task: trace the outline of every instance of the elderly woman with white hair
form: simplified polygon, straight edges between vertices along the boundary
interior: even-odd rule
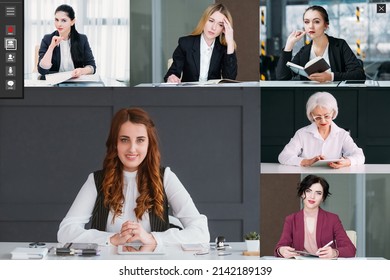
[[[333,168],[347,167],[345,166],[364,164],[365,158],[362,149],[357,146],[347,131],[337,126],[333,120],[338,116],[338,108],[336,99],[329,92],[317,92],[308,99],[306,106],[306,114],[311,124],[298,130],[290,141],[279,155],[278,159],[281,164],[301,166],[310,166],[319,160],[332,159],[340,159],[336,161],[327,164]]]

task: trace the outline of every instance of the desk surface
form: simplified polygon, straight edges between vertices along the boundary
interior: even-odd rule
[[[40,73],[29,73],[25,74],[24,85],[26,87],[127,87],[126,83],[118,81],[114,78],[103,77],[97,74],[93,75],[99,77],[96,79],[92,78],[88,82],[88,80],[77,82],[63,82],[56,85],[48,85],[47,81],[43,80],[39,80]]]
[[[352,174],[356,173],[363,174],[386,174],[390,173],[390,164],[368,164],[346,167],[338,169],[334,169],[329,167],[324,166],[320,166],[304,167],[283,165],[278,163],[261,163],[260,168],[260,174],[298,174],[321,173],[326,174],[330,173],[341,174]]]
[[[312,81],[306,81],[290,80],[288,81],[261,81],[260,84],[261,87],[290,87],[288,88],[297,87],[337,87],[340,82],[318,83],[320,82]]]
[[[145,83],[136,85],[136,87],[260,87],[260,82],[258,81],[247,81],[249,82],[230,83],[210,84],[200,84],[202,83],[196,84],[185,84],[187,83],[179,84],[181,83],[177,84],[155,83]]]
[[[378,81],[366,80],[366,81],[365,85],[354,84],[346,85],[343,83],[339,81],[333,82],[321,83],[314,81],[306,81],[290,80],[288,81],[261,81],[260,84],[261,87],[352,87],[350,88],[359,87],[390,87],[390,81]]]
[[[165,255],[121,255],[117,254],[117,247],[111,246],[103,246],[99,247],[100,251],[100,255],[91,257],[79,256],[58,256],[54,254],[54,250],[50,250],[49,254],[44,258],[51,260],[118,260],[130,259],[141,260],[258,260],[260,256],[245,256],[242,254],[246,247],[245,242],[228,242],[231,248],[226,249],[224,252],[232,253],[230,255],[222,256],[218,256],[218,251],[210,247],[209,253],[204,255],[194,255],[195,251],[183,251],[180,245],[165,246]],[[22,243],[18,242],[0,242],[0,260],[10,260],[11,256],[10,252],[17,247],[28,247],[29,243],[25,242]],[[57,243],[46,243],[46,247],[50,249],[60,245]]]

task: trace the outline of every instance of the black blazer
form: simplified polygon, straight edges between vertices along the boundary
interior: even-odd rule
[[[61,60],[60,53],[60,46],[54,48],[51,62],[53,66],[49,69],[44,69],[39,66],[41,60],[45,54],[51,42],[53,36],[59,36],[58,30],[50,34],[46,34],[42,39],[39,51],[38,71],[41,75],[45,75],[51,73],[60,71],[59,70]],[[80,34],[80,42],[79,42],[83,59],[83,62],[78,64],[73,63],[75,68],[82,68],[88,65],[92,66],[94,69],[94,74],[96,71],[96,66],[94,58],[92,51],[88,42],[87,36],[83,34]]]
[[[173,54],[173,63],[165,75],[164,80],[166,82],[169,76],[174,73],[179,78],[182,76],[181,82],[190,82],[199,81],[200,63],[200,35],[191,35],[179,38],[178,45]],[[222,45],[219,40],[219,38],[216,38],[209,66],[208,79],[219,79],[223,78],[232,79],[236,79],[237,73],[237,60],[235,52],[232,54],[227,55],[227,47]]]
[[[327,35],[329,42],[329,58],[331,70],[334,74],[334,81],[353,80],[364,80],[366,79],[364,70],[361,64],[346,42],[345,40],[332,37]],[[312,42],[310,44],[302,47],[292,60],[292,52],[281,51],[282,53],[277,64],[276,75],[277,80],[290,80],[296,75],[286,64],[288,61],[303,66],[309,61]],[[308,80],[307,78],[299,75],[300,80]]]

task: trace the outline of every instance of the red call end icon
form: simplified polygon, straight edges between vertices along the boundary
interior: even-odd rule
[[[6,31],[7,35],[15,35],[15,26],[13,25],[7,25],[6,27]]]

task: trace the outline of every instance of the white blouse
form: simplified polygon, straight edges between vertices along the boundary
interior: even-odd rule
[[[164,232],[151,232],[148,212],[143,214],[142,219],[137,221],[134,210],[136,206],[136,200],[139,195],[136,182],[136,176],[137,172],[124,172],[124,187],[123,191],[125,199],[121,216],[115,218],[115,222],[112,224],[113,213],[110,211],[107,221],[106,231],[101,231],[94,229],[85,229],[85,225],[90,221],[97,194],[93,173],[89,175],[87,180],[80,190],[76,198],[64,219],[61,223],[57,234],[58,242],[63,243],[70,242],[97,243],[100,245],[110,245],[110,237],[119,232],[123,223],[130,220],[139,222],[145,230],[153,235],[158,245],[159,244],[196,243],[208,243],[210,238],[206,216],[199,213],[189,194],[177,177],[167,166],[164,175],[163,182],[168,201],[174,217],[178,218],[183,226],[183,231],[176,228],[169,229]]]
[[[63,72],[70,71],[74,70],[74,66],[73,61],[71,56],[70,45],[71,43],[69,38],[68,40],[64,40],[60,42],[60,57],[61,57],[60,61],[60,65],[59,72]]]
[[[314,123],[298,130],[290,141],[279,155],[278,159],[281,164],[300,166],[302,159],[310,159],[316,156],[323,155],[328,159],[339,158],[343,157],[347,158],[351,161],[351,165],[355,165],[364,164],[365,158],[362,149],[357,146],[348,132],[340,128],[333,122],[332,122],[329,136],[324,140],[321,136],[318,131],[317,125]]]
[[[205,40],[202,32],[200,43],[200,69],[199,82],[203,82],[207,81],[208,77],[209,68],[212,54],[215,42],[215,40],[209,47]]]

